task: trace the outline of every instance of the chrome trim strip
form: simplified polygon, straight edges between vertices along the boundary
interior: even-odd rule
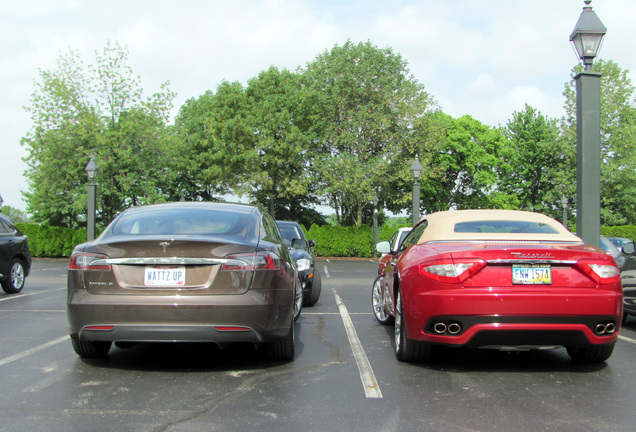
[[[499,259],[495,260],[487,260],[486,262],[489,264],[543,264],[566,265],[573,265],[578,262],[575,260],[554,260],[548,259],[544,260],[538,259],[528,259],[526,260],[522,259]]]
[[[245,265],[245,261],[234,259],[202,258],[167,257],[148,257],[144,258],[124,258],[102,259],[91,261],[90,265],[220,265],[224,264]]]

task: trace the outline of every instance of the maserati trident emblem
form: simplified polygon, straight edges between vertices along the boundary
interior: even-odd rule
[[[162,242],[158,245],[161,246],[163,248],[163,252],[166,253],[167,249],[170,245],[170,243],[168,242]]]

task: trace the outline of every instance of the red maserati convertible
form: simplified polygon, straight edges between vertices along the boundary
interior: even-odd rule
[[[388,254],[380,261],[379,274],[372,288],[373,310],[378,321],[384,324],[395,323],[395,354],[400,361],[424,361],[429,359],[435,345],[513,350],[565,348],[573,360],[601,363],[610,357],[617,339],[622,315],[622,290],[619,269],[611,256],[594,247],[586,245],[558,222],[542,214],[503,210],[462,210],[436,213],[427,216],[416,225],[397,250],[391,250],[388,242],[378,243],[377,251]]]

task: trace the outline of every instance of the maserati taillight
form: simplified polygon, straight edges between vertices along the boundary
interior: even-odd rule
[[[478,259],[451,259],[447,259],[432,261],[420,265],[419,270],[422,275],[441,282],[454,283],[459,283],[464,281],[481,270],[486,265],[485,261]]]
[[[615,265],[610,264],[606,261],[590,260],[580,260],[576,265],[580,270],[591,278],[597,283],[602,284],[612,283],[618,281],[620,278],[620,269]]]
[[[104,264],[103,261],[109,258],[105,255],[81,252],[76,252],[71,255],[69,265],[69,269],[74,270],[98,270],[107,271],[111,270],[111,266],[108,264]]]

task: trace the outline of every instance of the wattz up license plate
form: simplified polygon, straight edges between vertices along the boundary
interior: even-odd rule
[[[144,286],[176,287],[185,285],[185,267],[159,267],[149,266],[145,268]]]

